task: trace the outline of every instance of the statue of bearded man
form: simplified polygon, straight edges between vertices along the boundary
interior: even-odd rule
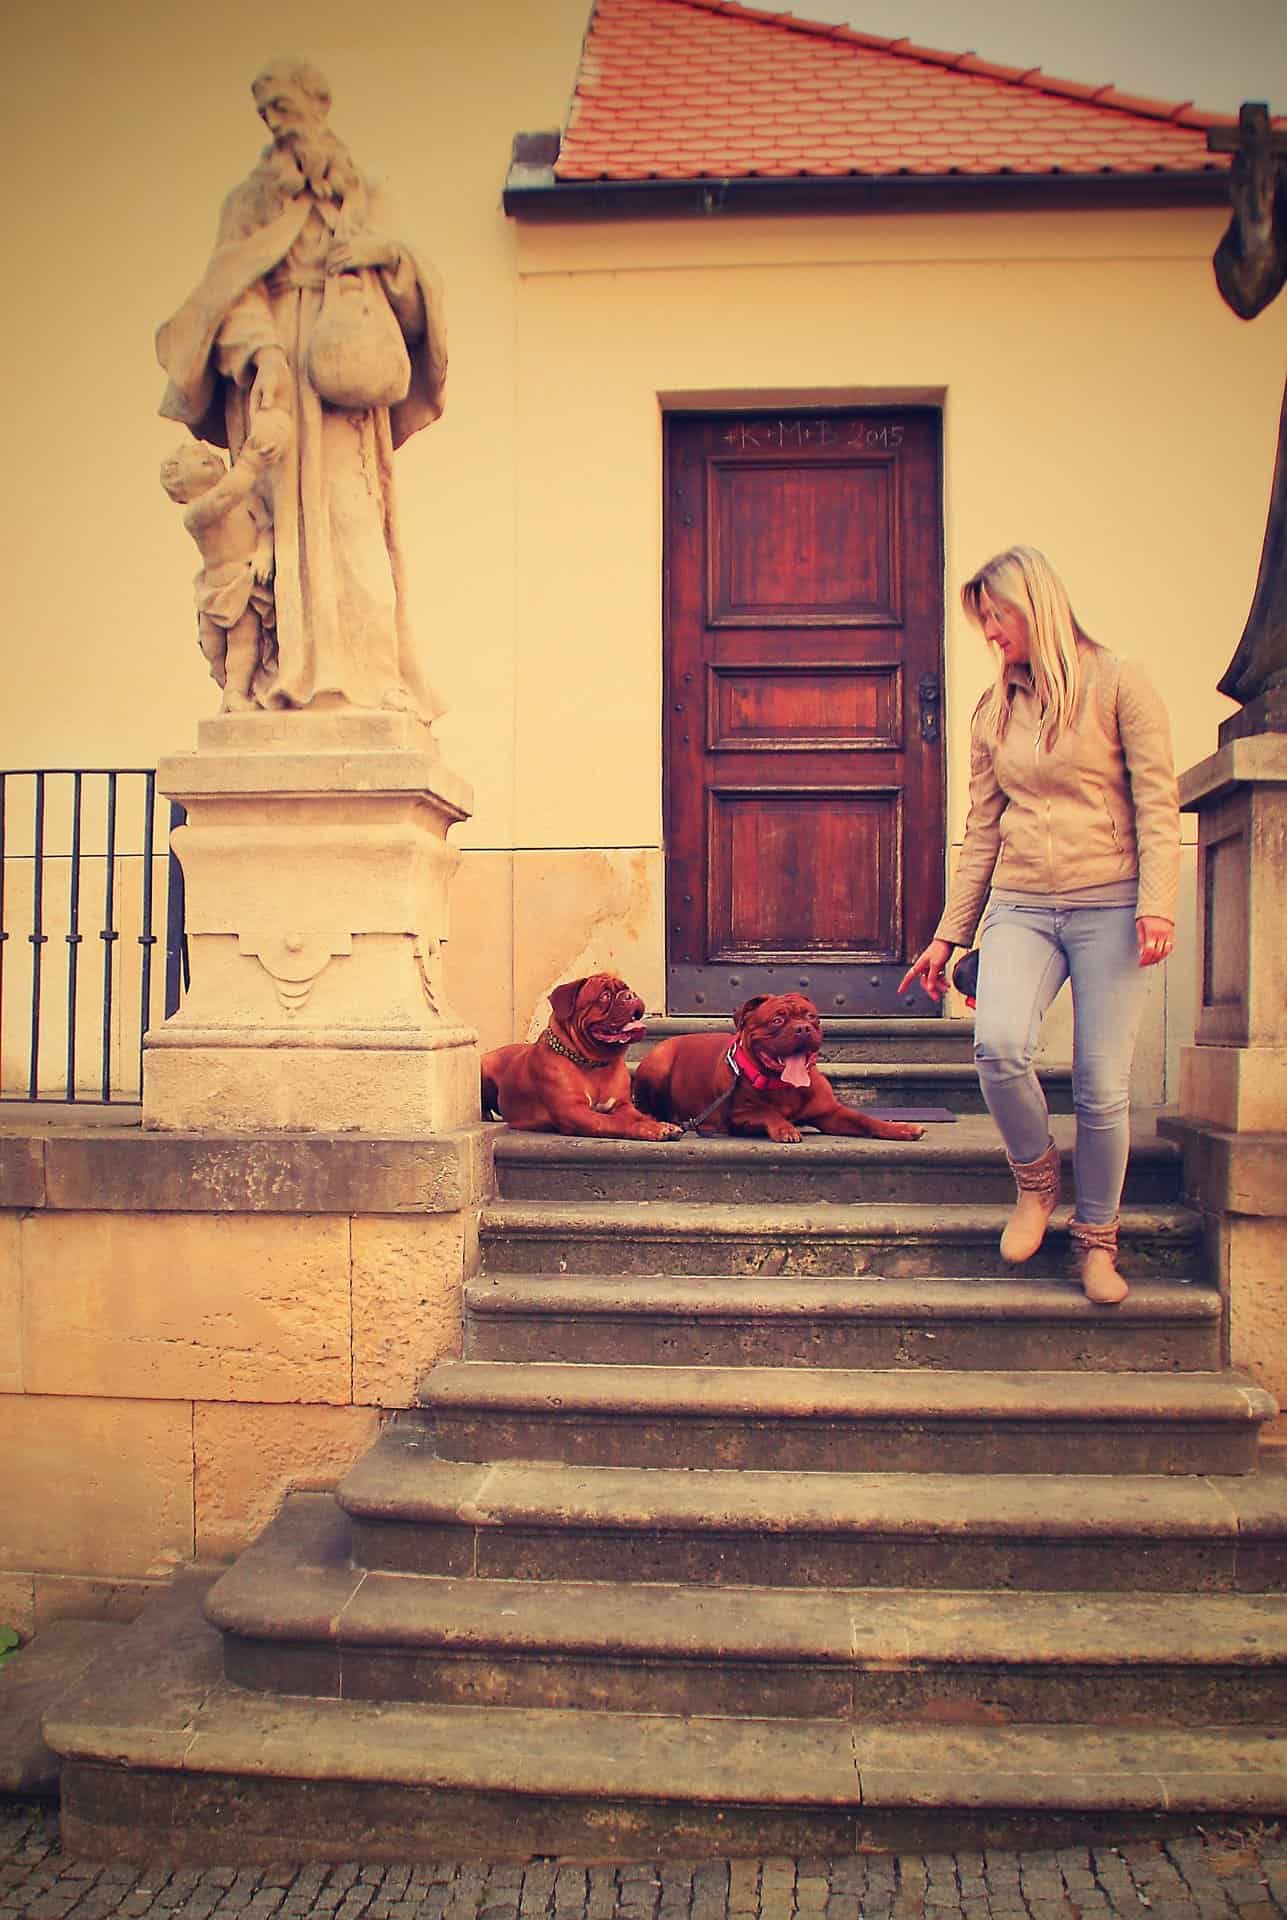
[[[187,425],[196,436],[238,454],[260,409],[285,409],[294,418],[293,442],[264,479],[274,528],[276,646],[254,678],[253,697],[261,707],[406,709],[431,722],[441,709],[417,662],[407,622],[392,460],[395,447],[441,414],[447,357],[436,283],[407,247],[391,238],[380,195],[326,124],[332,97],[324,77],[304,62],[281,60],[266,67],[252,82],[256,106],[272,137],[250,175],[227,196],[213,251],[201,283],[157,335],[157,352],[169,381],[160,412]]]

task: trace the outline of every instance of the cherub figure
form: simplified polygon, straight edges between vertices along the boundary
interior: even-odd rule
[[[230,469],[214,447],[196,440],[183,443],[161,464],[161,483],[170,498],[186,507],[183,524],[198,546],[204,566],[194,579],[199,642],[213,678],[223,688],[222,713],[252,710],[259,706],[254,693],[256,674],[269,665],[275,649],[275,614],[272,587],[274,560],[272,517],[261,482],[267,468],[279,459],[291,439],[291,417],[282,409],[261,409],[255,416],[253,429]]]

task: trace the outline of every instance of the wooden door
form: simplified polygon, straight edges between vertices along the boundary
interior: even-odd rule
[[[943,896],[942,595],[939,414],[927,409],[890,408],[839,413],[668,416],[666,431],[665,783],[668,1005],[670,1012],[727,1012],[756,992],[806,990],[825,1015],[926,1014],[924,995],[899,1000],[894,989],[907,963],[933,934]]]

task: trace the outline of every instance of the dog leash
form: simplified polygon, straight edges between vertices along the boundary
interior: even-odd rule
[[[718,1095],[702,1112],[683,1123],[682,1132],[696,1131],[705,1120],[733,1095],[741,1072],[735,1057],[735,1047],[730,1047],[725,1056],[725,1062],[735,1076],[730,1087]]]

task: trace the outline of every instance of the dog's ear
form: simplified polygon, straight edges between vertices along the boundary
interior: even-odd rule
[[[574,1012],[579,994],[587,983],[587,976],[575,981],[561,984],[555,987],[549,995],[549,1001],[555,1017],[563,1024],[567,1024]]]
[[[746,1019],[755,1009],[766,1001],[771,996],[765,995],[758,995],[750,998],[738,1009],[734,1017],[735,1027],[740,1029]]]

